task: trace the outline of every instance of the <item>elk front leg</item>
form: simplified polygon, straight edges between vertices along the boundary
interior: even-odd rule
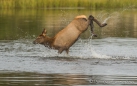
[[[68,54],[69,53],[69,49],[66,49],[66,53]]]
[[[62,53],[64,49],[63,48],[59,48],[58,53],[61,54]]]

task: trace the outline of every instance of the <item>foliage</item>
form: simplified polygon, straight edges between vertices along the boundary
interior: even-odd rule
[[[57,7],[55,8],[59,7],[57,8],[64,7],[83,7],[89,9],[93,9],[108,8],[121,8],[131,6],[137,7],[137,0],[0,0],[0,8],[3,9],[10,9],[17,8],[26,9],[30,8],[31,9],[38,8],[36,9],[41,8],[54,8]]]

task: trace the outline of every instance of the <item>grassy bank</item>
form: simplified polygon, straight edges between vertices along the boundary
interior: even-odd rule
[[[94,9],[103,8],[120,8],[132,6],[137,7],[137,0],[0,0],[0,9],[10,9],[17,8],[26,9],[31,8],[29,9],[38,8],[46,8],[61,7],[84,7],[89,9],[96,8]]]

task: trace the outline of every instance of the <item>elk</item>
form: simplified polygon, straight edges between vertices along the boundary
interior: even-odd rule
[[[47,32],[45,28],[42,32],[42,34],[41,34],[36,38],[37,39],[32,42],[35,44],[41,44],[45,46],[46,47],[47,47],[58,50],[59,55],[60,54],[65,50],[68,55],[69,49],[78,39],[80,35],[81,34],[88,29],[89,25],[91,28],[91,32],[93,35],[94,36],[96,37],[98,35],[94,34],[93,28],[93,21],[97,23],[100,27],[103,27],[107,25],[106,23],[102,24],[96,19],[91,15],[87,18],[85,15],[79,15],[81,16],[77,16],[72,20],[73,21],[69,23],[71,24],[69,24],[63,29],[57,33],[54,37],[50,37],[46,35]]]

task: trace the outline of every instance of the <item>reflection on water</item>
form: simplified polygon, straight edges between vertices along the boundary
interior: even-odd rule
[[[90,75],[68,74],[46,74],[30,73],[21,72],[17,73],[7,73],[1,74],[0,72],[0,85],[5,86],[9,85],[12,86],[17,86],[15,85],[20,86],[61,86],[68,85],[79,86],[83,85],[81,86],[94,85],[96,86],[101,85],[118,85],[122,86],[126,85],[130,86],[131,85],[137,85],[137,76],[116,76],[112,75],[114,76],[96,75]]]
[[[95,17],[102,22],[106,22],[105,21],[109,24],[107,26],[102,29],[101,29],[95,23],[95,31],[98,35],[98,38],[110,37],[137,37],[137,13],[136,9],[127,9],[105,10],[95,10],[89,9],[91,10],[81,9],[77,10],[77,9],[54,9],[49,9],[27,10],[23,10],[18,9],[14,10],[0,10],[0,39],[12,39],[29,38],[33,38],[39,34],[44,29],[42,28],[46,28],[49,36],[54,36],[56,33],[70,23],[75,16],[83,14],[88,16],[91,14]],[[87,31],[80,37],[84,38],[88,38],[90,35],[89,31]]]

